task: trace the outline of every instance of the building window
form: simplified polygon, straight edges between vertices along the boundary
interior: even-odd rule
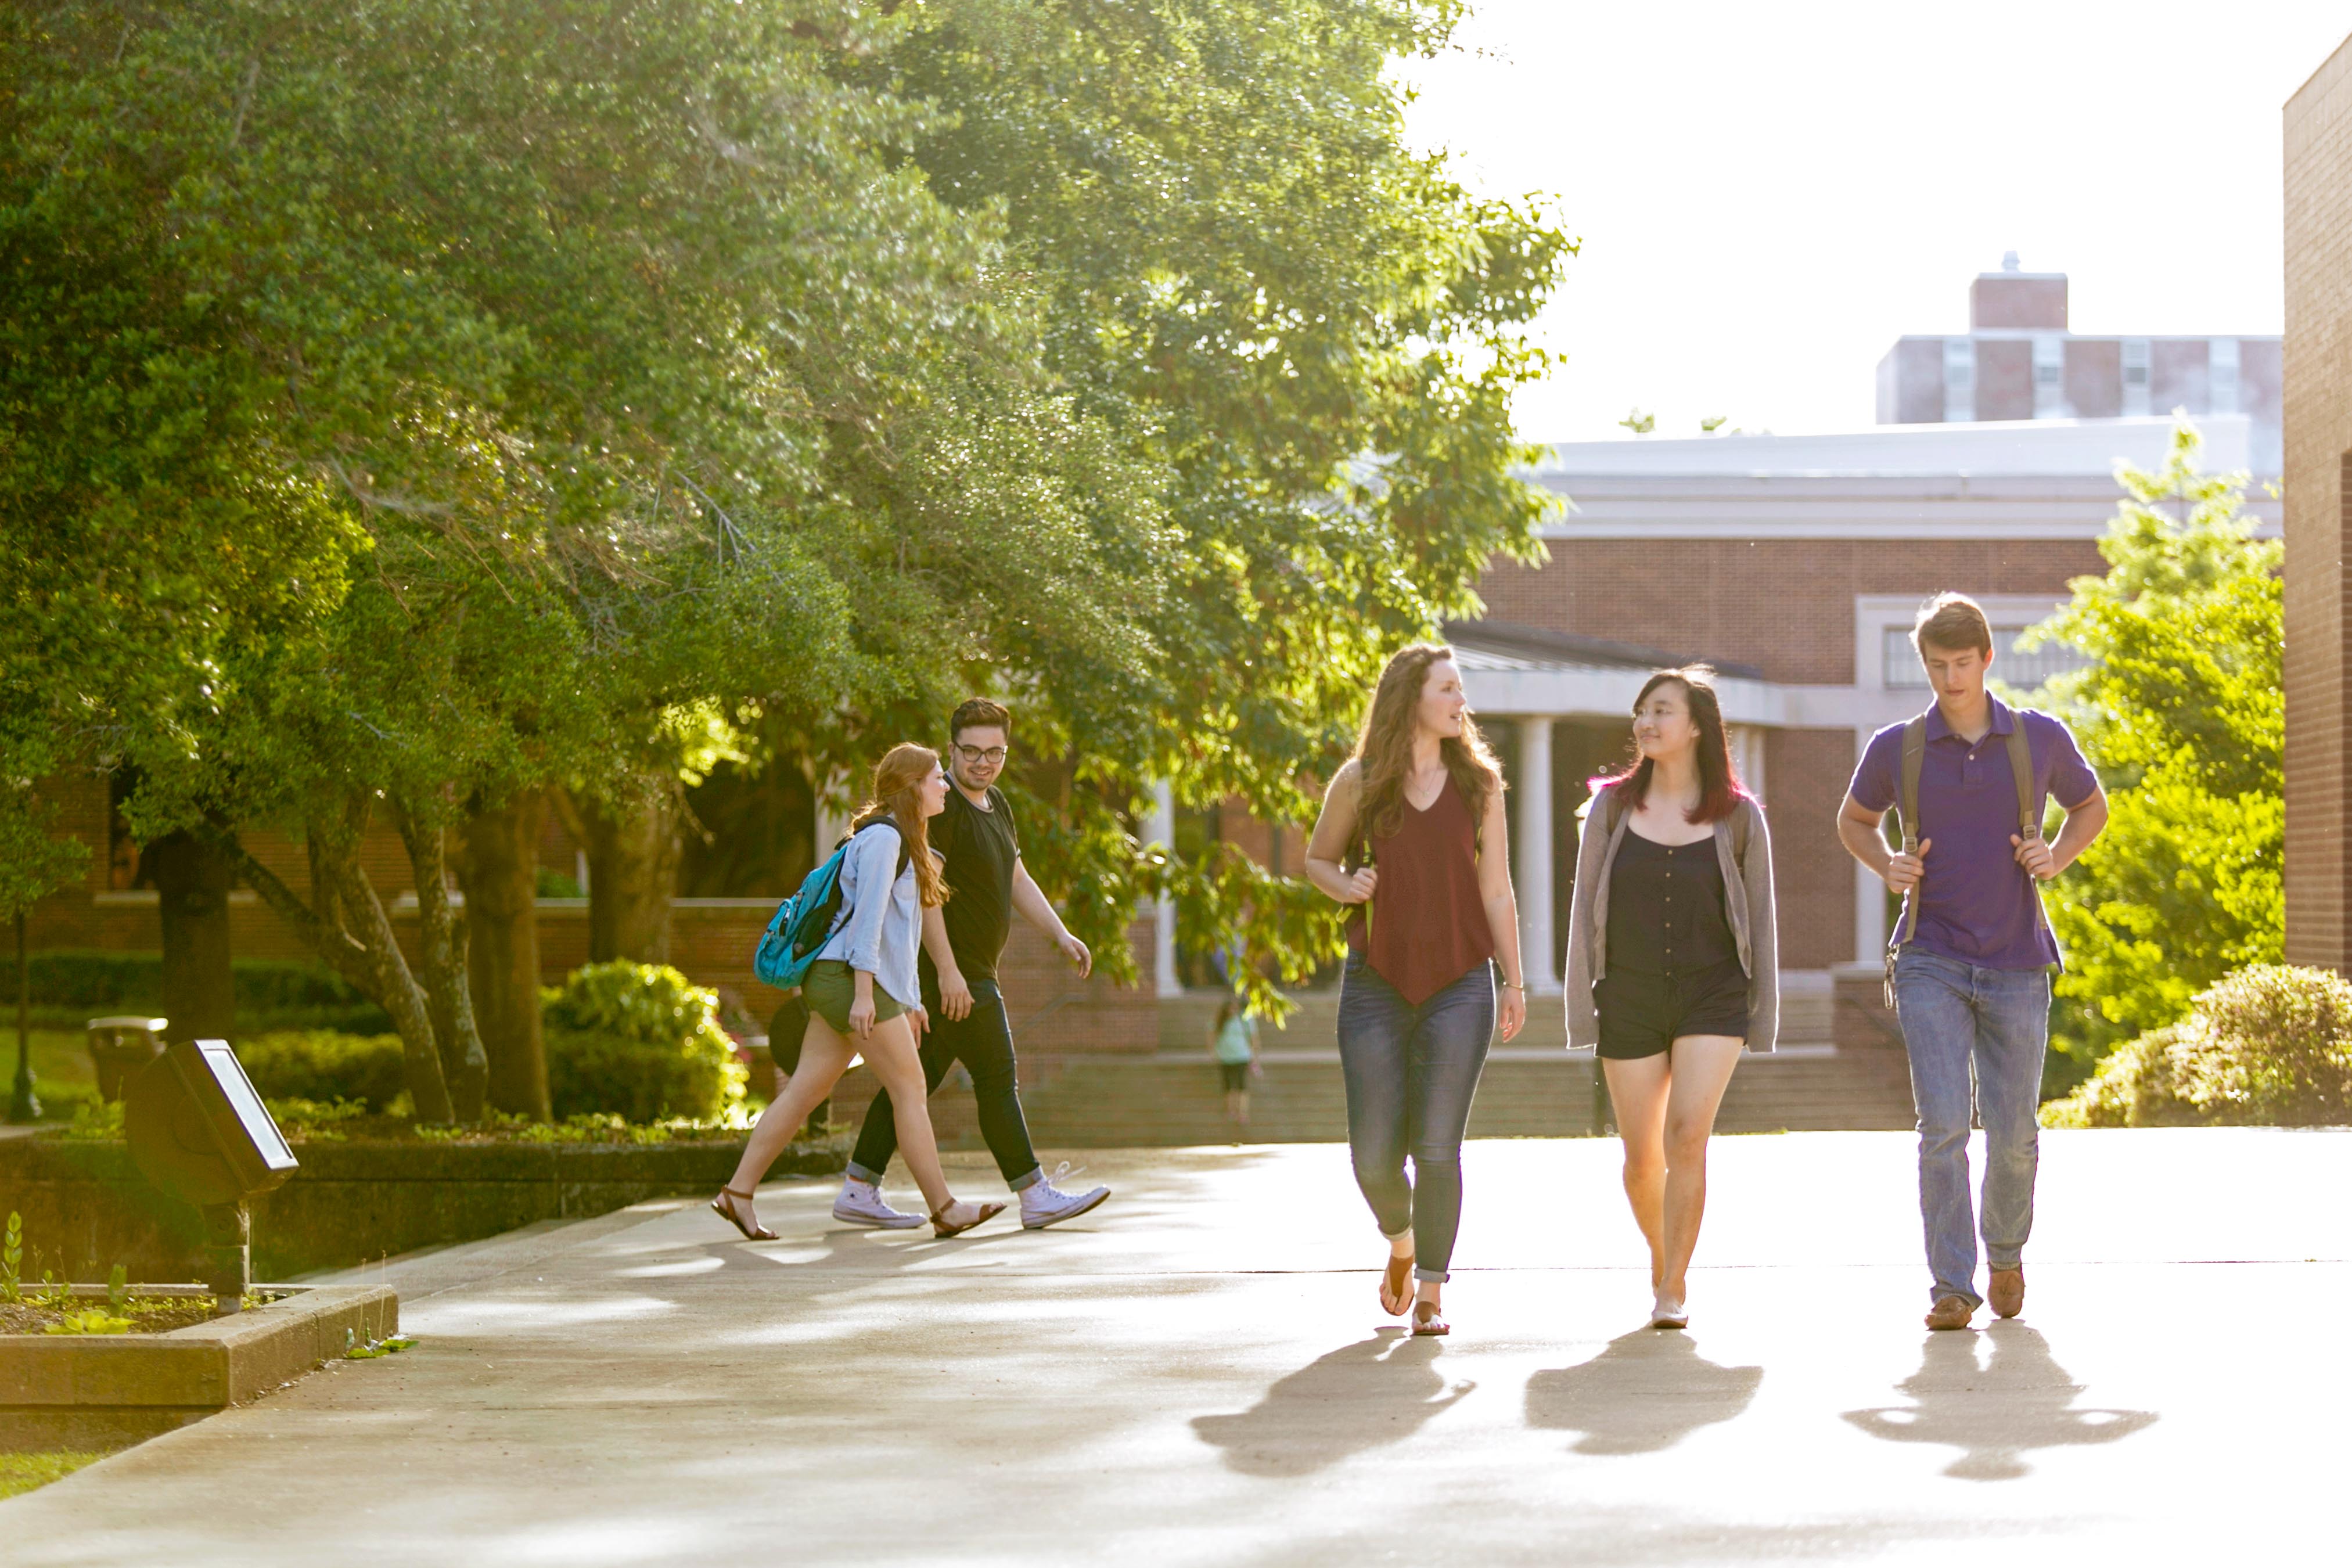
[[[2037,335],[2032,342],[2033,416],[2037,420],[2063,417],[2066,413],[2063,382],[2064,339],[2056,335]]]
[[[2065,645],[2046,642],[2028,652],[2018,649],[2015,643],[2027,628],[2021,625],[1996,625],[1991,627],[1995,650],[1994,678],[2021,691],[2032,689],[2052,677],[2078,668],[2089,662],[2078,650]],[[1890,690],[1927,689],[1928,680],[1911,640],[1908,626],[1890,626],[1883,628],[1884,686]]]
[[[2212,340],[2210,345],[2209,379],[2210,411],[2217,416],[2240,413],[2240,343],[2238,340]]]
[[[1962,338],[1944,340],[1945,421],[1949,422],[1972,422],[1975,417],[1974,377],[1974,347],[1972,340]]]
[[[2123,412],[2126,416],[2147,416],[2150,410],[2150,345],[2147,339],[2127,338],[2121,341],[2122,392]]]

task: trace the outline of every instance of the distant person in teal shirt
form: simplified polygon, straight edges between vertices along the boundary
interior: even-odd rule
[[[1213,1026],[1210,1051],[1219,1067],[1225,1097],[1227,1119],[1238,1128],[1246,1126],[1249,1121],[1248,1081],[1255,1068],[1256,1025],[1238,998],[1229,996],[1221,1005]]]

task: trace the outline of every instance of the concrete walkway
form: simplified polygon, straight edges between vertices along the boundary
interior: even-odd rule
[[[1032,1236],[1002,1220],[956,1243],[835,1228],[828,1184],[772,1186],[761,1209],[783,1239],[747,1246],[699,1207],[666,1205],[506,1237],[392,1267],[418,1350],[319,1373],[280,1394],[129,1451],[0,1508],[0,1559],[16,1565],[230,1564],[1057,1563],[1997,1562],[2339,1560],[2352,1356],[2340,1323],[2352,1278],[2352,1132],[2191,1131],[2049,1134],[2026,1317],[1972,1334],[1927,1335],[1908,1135],[1853,1133],[1720,1139],[1688,1334],[1645,1330],[1646,1277],[1603,1142],[1475,1142],[1446,1342],[1402,1341],[1372,1302],[1378,1247],[1337,1146],[1097,1154],[1087,1163],[1119,1193],[1088,1222]],[[979,1161],[957,1157],[962,1191],[993,1190]]]

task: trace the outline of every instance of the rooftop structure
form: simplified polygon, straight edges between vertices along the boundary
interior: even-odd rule
[[[1970,289],[1970,330],[1963,336],[1906,335],[1896,342],[1877,366],[1876,421],[1885,425],[2123,418],[2167,415],[2179,408],[2195,416],[2244,415],[2251,418],[2247,466],[2266,477],[2281,471],[2282,339],[2275,335],[2075,335],[2069,328],[2067,275],[2021,271],[2011,251],[2001,271],[1979,275]]]

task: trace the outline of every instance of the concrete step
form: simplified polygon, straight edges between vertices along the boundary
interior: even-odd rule
[[[1150,1056],[1040,1057],[1022,1060],[1023,1100],[1033,1139],[1041,1147],[1180,1146],[1233,1141],[1217,1070],[1202,1052],[1163,1052]],[[1874,1050],[1750,1056],[1736,1071],[1717,1121],[1721,1131],[1906,1130],[1915,1125],[1906,1068],[1900,1052]],[[1472,1137],[1548,1137],[1589,1135],[1601,1129],[1606,1105],[1596,1103],[1593,1058],[1554,1051],[1502,1049],[1489,1058],[1470,1122]],[[1251,1118],[1242,1140],[1255,1142],[1338,1142],[1346,1139],[1345,1088],[1337,1051],[1283,1050],[1266,1052],[1251,1087]],[[957,1077],[933,1097],[930,1108],[935,1131],[945,1149],[982,1149],[969,1084]],[[872,1077],[862,1068],[845,1079],[831,1113],[835,1122],[860,1121],[874,1092]]]

